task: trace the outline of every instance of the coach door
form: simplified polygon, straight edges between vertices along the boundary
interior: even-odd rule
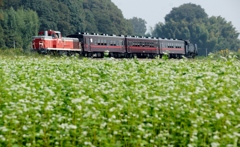
[[[160,54],[162,53],[163,42],[159,40],[159,44],[158,47],[159,45],[158,54]]]
[[[85,46],[84,50],[88,52],[91,52],[91,46],[92,38],[86,37],[84,41],[84,48]]]

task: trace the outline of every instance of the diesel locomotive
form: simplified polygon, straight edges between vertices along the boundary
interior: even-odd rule
[[[197,45],[191,43],[187,40],[175,39],[171,39],[151,37],[133,36],[114,35],[89,33],[78,33],[69,35],[66,37],[62,37],[61,32],[52,30],[46,31],[39,31],[38,36],[34,36],[32,42],[32,49],[42,54],[65,54],[69,55],[76,54],[87,57],[103,57],[105,52],[110,57],[120,58],[143,57],[153,58],[157,56],[162,57],[166,53],[169,57],[174,58],[180,58],[183,56],[193,58],[198,55]]]

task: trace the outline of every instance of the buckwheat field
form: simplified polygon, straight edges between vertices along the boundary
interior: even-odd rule
[[[72,57],[64,57],[54,58],[46,56],[33,58],[23,56],[9,57],[0,55],[0,146],[7,147],[20,147],[24,146],[43,147],[69,147],[73,146],[80,147],[88,146],[93,147],[133,147],[148,146],[152,147],[165,146],[186,146],[190,147],[201,146],[210,146],[214,147],[221,146],[235,147],[240,146],[240,61],[232,59],[200,59],[190,60],[186,59],[172,60],[154,59],[150,60],[128,59],[119,60],[111,59],[79,59]]]

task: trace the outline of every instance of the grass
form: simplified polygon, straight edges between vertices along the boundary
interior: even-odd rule
[[[204,60],[163,60],[159,59],[151,60],[126,59],[122,60],[106,59],[101,60],[69,58],[65,57],[53,58],[46,56],[42,57],[12,56],[0,55],[0,146],[60,146],[112,146],[187,146],[240,146],[240,110],[239,106],[240,100],[240,62],[234,59]]]

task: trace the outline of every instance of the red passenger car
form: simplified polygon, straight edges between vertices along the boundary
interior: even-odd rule
[[[130,57],[136,56],[139,57],[154,57],[159,54],[159,52],[158,39],[154,38],[148,38],[140,37],[142,38],[136,37],[126,37],[126,44],[127,52]]]
[[[98,57],[103,57],[104,53],[104,52],[108,52],[110,57],[125,57],[125,51],[126,53],[125,44],[125,37],[121,35],[118,36],[114,35],[101,34],[103,35],[96,34],[80,33],[76,34],[70,35],[68,37],[78,38],[81,43],[83,50],[82,52],[83,56],[87,56],[89,57],[93,56]]]
[[[165,39],[159,39],[160,54],[163,55],[165,53],[166,53],[171,57],[180,57],[186,54],[185,45],[185,41],[181,40]]]

